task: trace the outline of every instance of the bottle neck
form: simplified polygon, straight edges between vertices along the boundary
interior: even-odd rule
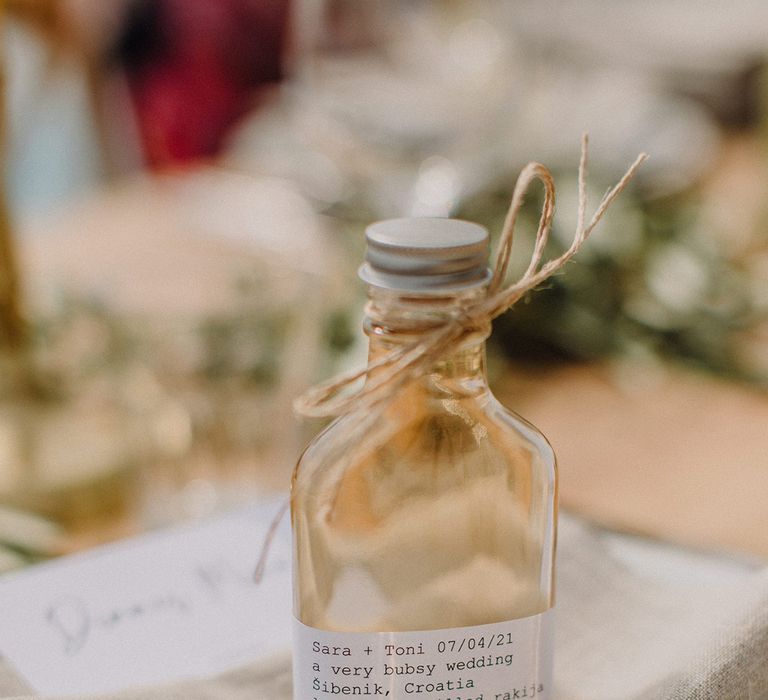
[[[483,289],[474,289],[443,296],[405,296],[401,293],[371,287],[369,291],[369,299],[363,328],[369,339],[369,365],[397,348],[417,342],[419,338],[441,326],[454,310],[469,301],[480,298],[484,295]],[[462,338],[457,344],[435,359],[431,368],[409,391],[409,398],[413,398],[412,391],[426,391],[435,398],[448,398],[452,395],[462,396],[475,395],[488,391],[486,370],[485,341],[490,333],[490,323],[485,327]]]

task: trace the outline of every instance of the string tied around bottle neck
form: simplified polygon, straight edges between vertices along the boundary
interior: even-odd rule
[[[362,369],[337,376],[308,390],[294,402],[295,412],[310,417],[327,417],[344,415],[354,409],[367,411],[385,402],[405,385],[427,372],[454,344],[508,310],[528,292],[559,271],[575,256],[618,195],[623,191],[647,157],[645,153],[640,154],[617,183],[607,191],[591,218],[587,221],[586,173],[587,169],[588,137],[585,133],[582,137],[578,177],[578,216],[575,234],[568,249],[558,257],[543,262],[545,248],[548,242],[555,208],[555,184],[550,171],[539,162],[530,162],[523,169],[517,179],[500,238],[492,277],[482,297],[464,302],[446,314],[444,321],[407,343],[394,348]],[[544,187],[544,198],[531,258],[527,268],[516,282],[505,283],[512,252],[515,227],[526,195],[532,184],[538,180]],[[349,391],[362,380],[366,381],[358,391]]]
[[[312,388],[293,402],[297,413],[312,417],[340,416],[357,409],[367,411],[367,420],[356,426],[358,430],[373,421],[386,404],[402,387],[426,372],[458,341],[484,327],[510,308],[528,292],[556,273],[574,257],[617,197],[626,187],[648,155],[640,154],[617,183],[604,196],[591,218],[587,221],[586,171],[587,167],[588,138],[585,133],[582,137],[578,179],[578,216],[575,234],[569,248],[558,257],[542,263],[555,209],[555,185],[550,171],[541,163],[531,162],[523,168],[516,182],[510,206],[503,225],[492,277],[483,296],[463,303],[448,312],[442,322],[419,335],[411,342],[398,345],[362,369],[335,377]],[[543,184],[544,198],[533,250],[528,267],[517,281],[505,285],[512,249],[514,229],[527,192],[536,179]],[[263,577],[269,552],[280,523],[288,510],[290,502],[287,498],[276,514],[264,540],[254,574],[257,584]],[[362,380],[366,381],[356,393],[344,393]]]

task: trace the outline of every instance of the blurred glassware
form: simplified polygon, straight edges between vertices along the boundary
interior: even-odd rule
[[[231,142],[227,161],[243,169],[292,179],[320,209],[346,220],[412,215],[454,215],[466,199],[489,189],[501,173],[508,174],[535,156],[554,167],[575,162],[581,133],[589,130],[595,145],[591,157],[593,168],[608,178],[620,173],[639,149],[653,153],[646,179],[657,195],[678,192],[700,179],[713,165],[720,139],[714,119],[699,102],[671,91],[633,64],[611,67],[572,60],[569,54],[531,45],[530,28],[507,2],[470,1],[392,3],[384,13],[377,2],[312,4],[312,16],[323,16],[323,8],[342,6],[345,13],[359,12],[376,41],[330,44],[318,30],[311,37],[319,43],[305,61],[312,69],[298,72],[298,80],[281,88],[279,99],[243,125]]]
[[[141,369],[145,395],[162,397],[163,415],[155,414],[149,434],[163,449],[146,471],[145,512],[149,525],[199,514],[286,485],[302,440],[292,416],[291,400],[332,363],[328,334],[340,301],[339,286],[344,284],[336,251],[304,199],[288,183],[212,168],[171,175],[137,178],[108,189],[52,218],[39,221],[24,232],[22,251],[30,301],[39,308],[50,307],[61,295],[92,300],[127,334],[129,358]]]
[[[158,414],[157,404],[136,404],[134,372],[120,358],[119,339],[108,319],[91,309],[72,305],[61,313],[44,319],[37,317],[28,330],[24,346],[14,356],[6,353],[0,359],[2,378],[0,385],[0,502],[46,516],[72,531],[91,530],[110,537],[128,526],[137,502],[140,470],[149,458],[155,457],[159,446],[151,437],[151,427]]]
[[[105,73],[97,69],[96,56],[86,48],[86,37],[71,20],[70,11],[80,3],[49,0],[5,0],[6,20],[0,28],[2,49],[0,60],[4,62],[7,79],[6,109],[8,130],[4,164],[9,194],[9,205],[15,218],[22,218],[32,212],[50,209],[100,182],[113,164],[112,138],[118,130],[119,150],[123,155],[131,152],[130,116],[114,85],[109,84]],[[113,100],[109,114],[102,119],[100,99],[108,95]],[[99,30],[90,35],[91,39],[107,37],[110,22],[102,22]],[[115,8],[125,0],[114,0],[110,5]],[[135,154],[130,163],[136,164]]]
[[[589,359],[660,355],[751,381],[765,381],[765,364],[754,359],[764,352],[759,254],[740,259],[733,245],[753,247],[763,235],[760,225],[740,226],[749,210],[764,221],[756,182],[766,179],[752,164],[733,192],[713,192],[702,199],[696,192],[723,171],[722,156],[734,138],[719,127],[724,117],[716,102],[734,93],[745,105],[759,99],[755,81],[743,83],[744,72],[765,60],[768,45],[755,27],[768,11],[754,0],[738,0],[745,14],[723,20],[729,40],[717,35],[722,7],[698,14],[687,1],[641,8],[624,2],[611,9],[615,33],[604,37],[601,3],[566,3],[563,14],[553,3],[509,3],[498,0],[465,0],[438,4],[418,1],[392,4],[384,14],[371,4],[336,3],[369,23],[370,40],[351,45],[318,41],[308,70],[281,91],[280,99],[241,128],[230,149],[227,161],[247,170],[289,178],[342,229],[357,229],[370,218],[409,215],[458,215],[499,230],[518,168],[534,156],[561,172],[560,207],[551,245],[557,247],[559,232],[571,230],[575,183],[567,180],[576,162],[579,137],[585,129],[592,136],[591,179],[595,184],[616,177],[640,149],[652,154],[637,186],[593,240],[578,270],[531,297],[531,302],[499,322],[498,337],[505,351],[516,356]],[[684,24],[700,40],[675,42],[669,37]],[[314,3],[312,16],[322,16],[322,4]],[[592,202],[602,195],[597,185]]]
[[[214,156],[219,152],[232,125],[264,99],[270,87],[283,79],[288,30],[289,2],[284,0],[154,0],[150,2],[134,2],[112,54],[124,70],[136,117],[146,163],[157,168]]]

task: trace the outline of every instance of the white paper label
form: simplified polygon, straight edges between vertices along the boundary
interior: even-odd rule
[[[0,653],[39,694],[103,695],[142,686],[209,676],[289,650],[290,643],[290,529],[285,521],[275,539],[262,583],[258,587],[252,582],[253,563],[278,508],[282,507],[282,500],[236,510],[206,521],[149,534],[0,577]]]
[[[385,697],[398,700],[511,700],[519,698],[545,700],[552,698],[553,610],[522,619],[479,626],[426,631],[382,633],[340,633],[313,629],[294,619],[294,700],[323,700],[327,698],[354,696],[368,698]]]

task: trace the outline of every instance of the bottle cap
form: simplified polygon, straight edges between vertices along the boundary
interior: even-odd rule
[[[462,220],[442,218],[402,218],[381,221],[368,226],[366,230],[367,251],[364,264],[359,268],[359,275],[366,283],[381,288],[422,293],[437,293],[486,285],[492,274],[488,267],[489,245],[488,231],[480,225]]]

